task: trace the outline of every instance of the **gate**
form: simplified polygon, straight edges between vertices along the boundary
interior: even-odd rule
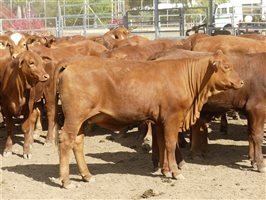
[[[54,35],[59,36],[60,31],[60,27],[58,19],[55,17],[46,17],[44,18],[14,18],[0,19],[0,33],[10,30],[18,32],[46,32]]]
[[[156,29],[159,31],[159,37],[184,37],[187,30],[191,29],[195,26],[204,24],[208,24],[208,7],[193,7],[189,8],[182,8],[160,9],[158,11],[158,18],[159,20],[158,27],[156,27],[155,18],[155,9],[145,10],[133,10],[127,11],[124,22],[126,27],[131,30],[132,33],[137,34],[150,34],[154,33]]]
[[[125,13],[125,1],[118,0],[117,1],[93,3],[88,2],[76,4],[64,4],[60,5],[59,14],[59,18],[61,26],[60,35],[66,35],[81,34],[79,35],[97,34],[100,32],[106,32],[106,30],[114,26],[118,25],[123,24],[123,17]],[[76,10],[76,15],[70,14],[68,10],[72,10]]]

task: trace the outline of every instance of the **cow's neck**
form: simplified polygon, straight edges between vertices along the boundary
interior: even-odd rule
[[[4,94],[9,100],[9,102],[8,102],[11,106],[12,111],[14,115],[19,114],[23,105],[26,103],[27,92],[29,92],[29,88],[27,88],[27,83],[26,78],[22,73],[20,69],[14,69],[10,75],[10,78],[8,79],[8,83],[4,89]]]
[[[190,98],[192,99],[191,103],[186,113],[184,121],[182,128],[183,131],[188,130],[191,125],[193,125],[200,116],[200,112],[203,106],[211,95],[212,86],[208,83],[214,71],[209,66],[209,59],[205,59],[201,61],[189,60],[188,63],[189,66],[187,71],[188,75],[187,79],[189,88],[189,93],[191,96]]]

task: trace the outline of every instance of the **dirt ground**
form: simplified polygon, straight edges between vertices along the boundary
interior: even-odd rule
[[[266,199],[266,174],[259,173],[251,168],[247,156],[248,144],[246,130],[246,120],[229,120],[229,134],[225,135],[219,131],[219,122],[213,122],[211,126],[212,131],[209,140],[209,152],[207,157],[203,160],[191,158],[188,148],[182,149],[185,158],[186,164],[182,170],[185,179],[179,180],[175,180],[164,178],[158,173],[152,173],[151,153],[143,153],[138,138],[138,134],[135,129],[125,136],[116,134],[112,134],[102,129],[87,134],[85,138],[85,155],[87,163],[96,180],[91,183],[87,183],[81,182],[76,163],[72,153],[70,168],[71,173],[70,175],[72,182],[78,186],[68,190],[61,188],[58,180],[59,170],[58,147],[44,145],[46,131],[37,139],[36,139],[32,150],[33,156],[31,160],[25,160],[22,156],[23,135],[19,134],[20,128],[15,129],[17,133],[14,138],[15,142],[13,149],[14,153],[11,157],[5,158],[1,157],[1,199],[143,199],[141,198],[161,199]],[[0,147],[2,153],[5,128],[0,128]],[[263,153],[266,154],[265,147],[266,140],[264,136],[264,142]]]

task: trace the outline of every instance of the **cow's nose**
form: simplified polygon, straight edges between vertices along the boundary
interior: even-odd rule
[[[12,59],[15,59],[16,58],[18,54],[13,54],[12,57]]]
[[[47,74],[46,74],[42,76],[44,77],[43,78],[45,81],[49,79],[51,77]]]

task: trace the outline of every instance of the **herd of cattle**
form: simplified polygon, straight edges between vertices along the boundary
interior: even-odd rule
[[[84,157],[84,131],[85,123],[95,124],[113,130],[120,130],[133,124],[144,124],[147,130],[149,126],[153,131],[148,131],[152,140],[152,158],[154,167],[160,167],[164,175],[170,172],[173,178],[177,178],[181,173],[181,167],[183,160],[179,147],[178,135],[183,131],[191,129],[191,150],[193,154],[201,154],[205,152],[207,147],[207,124],[214,116],[222,115],[230,110],[242,111],[248,121],[249,157],[252,165],[257,167],[259,172],[266,172],[262,151],[264,128],[266,117],[266,37],[257,34],[237,36],[211,36],[204,34],[195,34],[185,39],[180,40],[160,39],[152,40],[139,36],[133,36],[123,27],[119,27],[99,36],[92,37],[84,36],[76,36],[57,38],[53,36],[48,37],[28,34],[7,32],[0,36],[0,105],[7,132],[3,154],[4,158],[12,155],[12,141],[14,118],[23,115],[22,131],[24,135],[23,154],[26,159],[31,158],[31,146],[33,142],[33,132],[42,113],[40,102],[45,102],[48,124],[46,143],[52,143],[58,140],[60,153],[60,177],[63,187],[67,188],[71,186],[69,176],[69,156],[70,150],[74,151],[80,174],[84,181],[90,181],[91,176]],[[61,103],[64,116],[64,125],[57,132],[58,105],[59,98]]]

